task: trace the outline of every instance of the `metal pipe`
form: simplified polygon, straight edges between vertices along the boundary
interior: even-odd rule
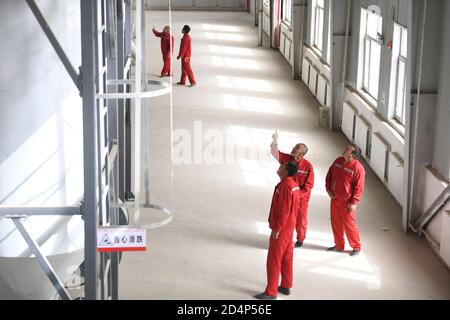
[[[81,35],[83,87],[82,97],[83,99],[83,142],[84,164],[84,193],[85,215],[85,281],[85,299],[92,300],[97,299],[98,283],[97,250],[96,236],[98,223],[97,216],[97,202],[96,137],[96,129],[97,117],[95,107],[96,103],[95,92],[95,74],[96,66],[95,62],[94,33],[97,31],[94,25],[94,6],[96,2],[89,0],[81,0],[80,4],[81,16]]]
[[[408,224],[411,228],[410,218],[412,210],[413,203],[414,185],[415,176],[416,154],[417,127],[418,125],[418,116],[420,103],[421,87],[422,70],[423,58],[423,54],[425,35],[426,16],[427,10],[427,6],[428,0],[424,0],[424,5],[422,23],[421,38],[419,54],[418,76],[417,89],[417,96],[414,116],[413,137],[409,142],[412,150],[410,153],[410,158],[412,154],[412,157],[410,163],[410,172],[409,176],[410,178],[408,188],[410,190],[408,200],[407,206],[408,208],[406,212]],[[412,228],[415,233],[418,229]]]
[[[24,206],[0,206],[0,216],[5,216],[9,215],[14,216],[19,215],[32,216],[54,215],[59,216],[68,216],[81,215],[82,211],[81,206],[70,206],[64,207],[48,206],[36,207],[32,206],[28,206],[22,205]]]
[[[55,271],[48,260],[41,252],[38,245],[34,239],[29,234],[20,220],[20,217],[15,217],[11,219],[24,239],[34,255],[37,261],[63,300],[72,300],[69,294],[66,290],[63,283],[58,277]]]
[[[262,46],[263,40],[263,0],[259,0],[258,20],[258,46]]]
[[[303,0],[302,3],[302,17],[300,33],[300,56],[299,60],[300,60],[299,64],[300,70],[300,76],[302,75],[303,69],[302,71],[303,49],[304,36],[304,32],[305,20],[304,22],[305,16],[305,10],[306,0]]]
[[[345,87],[346,73],[347,65],[348,40],[349,34],[350,20],[351,12],[352,0],[348,0],[347,3],[347,9],[346,26],[346,30],[344,43],[344,47],[343,62],[342,61],[343,67],[341,77],[341,91],[342,105],[344,101]],[[331,112],[331,116],[330,127],[331,131],[333,128],[333,112]],[[342,123],[342,113],[341,116],[340,123]]]

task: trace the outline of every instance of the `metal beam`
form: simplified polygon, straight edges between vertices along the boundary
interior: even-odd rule
[[[47,258],[42,254],[38,245],[26,230],[19,217],[13,217],[12,220],[16,227],[19,231],[31,250],[32,253],[34,254],[37,261],[57,291],[60,296],[63,300],[72,300],[69,294],[65,289],[64,285],[54,270]]]
[[[434,218],[445,206],[449,202],[450,198],[450,184],[448,184],[446,188],[442,191],[440,195],[436,198],[428,209],[421,218],[417,221],[415,225],[417,228],[419,236],[420,234],[421,236],[423,232]]]
[[[47,37],[57,54],[75,85],[80,91],[81,89],[79,81],[79,75],[76,70],[73,66],[65,52],[56,37],[47,23],[43,15],[36,4],[34,0],[25,0],[38,22]]]
[[[97,121],[96,106],[95,87],[96,71],[95,42],[94,38],[97,32],[94,21],[95,7],[98,2],[90,0],[80,0],[81,18],[81,32],[82,66],[83,130],[84,162],[85,230],[85,299],[94,300],[98,299],[98,255],[96,249],[96,236],[98,223],[97,204],[97,172],[96,143],[97,139],[96,126]]]
[[[55,215],[60,216],[68,216],[81,215],[82,211],[81,206],[54,207],[46,207],[44,206],[40,207],[28,206],[22,205],[24,206],[0,206],[0,216],[5,216],[9,215],[14,216],[18,215],[31,216]]]

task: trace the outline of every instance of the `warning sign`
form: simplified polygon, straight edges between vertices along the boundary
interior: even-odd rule
[[[132,251],[146,251],[146,230],[141,228],[121,227],[107,227],[98,229],[97,238],[98,240],[97,251],[102,252]]]

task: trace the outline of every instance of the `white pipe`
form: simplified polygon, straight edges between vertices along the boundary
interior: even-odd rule
[[[300,67],[300,74],[301,76],[303,72],[302,68],[303,64],[302,65],[303,55],[303,50],[304,34],[304,30],[305,20],[304,22],[305,16],[305,1],[307,0],[303,0],[302,3],[302,15],[300,33],[300,63],[299,61]]]
[[[408,225],[413,225],[409,222],[412,210],[414,187],[416,158],[417,127],[418,125],[418,117],[420,101],[421,89],[422,68],[423,60],[423,53],[425,34],[426,17],[428,0],[424,0],[424,4],[422,24],[421,37],[419,56],[418,77],[417,92],[417,96],[414,116],[413,137],[409,142],[411,146],[412,152],[410,152],[410,156],[412,155],[410,171],[409,195],[408,204],[407,217]],[[410,228],[415,232],[418,232],[414,227]]]
[[[347,10],[346,27],[346,31],[344,43],[343,65],[341,77],[341,92],[342,104],[344,103],[345,85],[346,76],[347,60],[348,45],[348,41],[350,22],[352,0],[348,0],[347,3]],[[330,127],[331,131],[333,128],[333,112],[331,112],[331,116]],[[342,124],[342,113],[341,116],[341,121],[340,121]]]
[[[140,180],[141,147],[141,100],[137,98],[135,102],[134,123],[134,183],[135,203],[140,204],[140,195],[141,191]],[[142,25],[141,20],[142,4],[142,0],[136,0],[136,15],[135,19],[136,33],[136,53],[135,76],[136,81],[135,86],[136,93],[140,93],[142,89],[142,72],[141,68],[142,64]],[[140,212],[139,207],[134,210],[134,224],[138,225]]]

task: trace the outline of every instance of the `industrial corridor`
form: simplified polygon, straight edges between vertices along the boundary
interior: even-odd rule
[[[110,312],[163,311],[164,318],[189,319],[232,316],[278,316],[304,310],[336,312],[334,300],[360,300],[340,308],[350,314],[358,304],[366,312],[387,312],[379,300],[440,300],[447,309],[450,296],[450,0],[0,0],[0,214],[0,300],[57,300],[64,307],[68,300],[124,300],[122,307],[102,307]],[[407,303],[400,308],[412,312],[439,309]],[[75,302],[79,313],[90,303]]]
[[[309,211],[309,225],[304,246],[294,250],[294,286],[291,296],[280,299],[450,299],[450,274],[423,239],[404,233],[401,228],[401,208],[379,181],[371,170],[367,168],[365,192],[359,208],[358,216],[363,248],[360,257],[351,257],[346,253],[326,252],[327,248],[333,245],[328,196],[325,190],[325,176],[329,167],[348,142],[342,134],[318,126],[318,104],[302,82],[291,80],[291,69],[278,51],[257,47],[257,30],[252,24],[251,16],[243,12],[176,12],[171,13],[176,57],[183,24],[190,24],[193,43],[192,65],[197,77],[197,86],[193,88],[174,86],[173,97],[174,115],[174,132],[181,128],[189,131],[192,137],[192,153],[188,164],[174,165],[174,219],[168,226],[148,231],[148,253],[127,253],[120,267],[120,298],[125,299],[249,299],[264,288],[266,279],[265,266],[270,230],[267,222],[273,189],[278,182],[278,163],[270,154],[270,145],[275,128],[279,130],[280,150],[289,153],[296,143],[303,142],[310,147],[305,157],[315,165],[315,185],[312,192]],[[217,130],[234,147],[235,153],[227,158],[225,147],[223,164],[194,162],[194,126],[202,129],[202,135],[209,130]],[[168,23],[167,11],[146,11],[147,28],[160,27]],[[156,107],[150,122],[152,127],[168,133],[167,110]],[[149,61],[148,73],[156,79],[162,62],[158,56]],[[159,51],[159,39],[147,33],[148,51]],[[169,146],[153,141],[162,147],[152,151],[156,160],[159,154],[167,154]],[[174,58],[174,82],[179,81],[180,69]],[[169,99],[165,96],[153,104],[165,106]],[[258,159],[249,152],[255,146],[262,156]],[[201,136],[204,148],[212,142]],[[170,168],[158,167],[156,171],[169,172]],[[151,139],[167,141],[161,136]]]

